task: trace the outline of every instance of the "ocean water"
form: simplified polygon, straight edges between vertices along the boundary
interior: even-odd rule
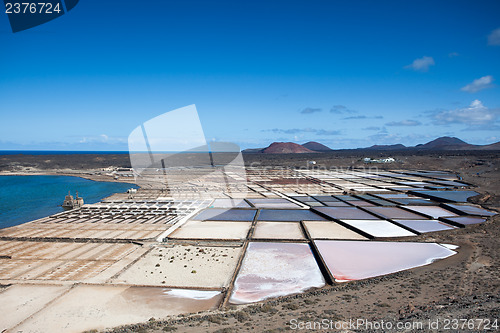
[[[115,193],[125,192],[130,188],[138,188],[134,184],[111,182],[101,182],[93,181],[77,177],[65,176],[0,176],[0,229],[20,224],[57,213],[63,211],[62,204],[65,196],[69,190],[74,197],[77,190],[80,197],[83,197],[85,203],[95,203]]]

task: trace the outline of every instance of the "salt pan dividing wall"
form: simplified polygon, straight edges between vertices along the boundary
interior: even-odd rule
[[[298,293],[314,287],[321,287],[325,285],[325,281],[308,244],[290,243],[251,242],[248,246],[242,265],[234,284],[234,288],[230,299],[230,303],[237,304],[242,304],[256,302],[269,298]]]
[[[448,248],[437,243],[391,242],[359,241],[341,241],[315,240],[314,242],[328,269],[336,282],[342,282],[365,279],[397,272],[429,264],[438,259],[444,259],[457,253]]]

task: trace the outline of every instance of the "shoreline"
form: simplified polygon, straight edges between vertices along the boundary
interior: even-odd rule
[[[75,170],[75,172],[61,171],[54,170],[32,171],[4,171],[0,171],[0,176],[60,176],[64,176],[77,177],[99,182],[108,182],[123,183],[127,183],[139,186],[135,181],[135,180],[132,176],[131,179],[115,179],[109,176],[97,175],[88,174],[89,171],[85,171],[81,172]],[[103,178],[107,176],[109,178]]]
[[[135,182],[128,182],[120,180],[109,180],[101,179],[92,175],[77,173],[60,172],[54,171],[53,172],[49,171],[39,172],[40,171],[32,172],[10,172],[0,171],[0,177],[5,176],[16,176],[20,177],[41,176],[58,176],[79,178],[96,182],[119,183],[132,185],[137,187],[137,191],[141,189]],[[61,213],[65,212],[61,205],[57,205],[63,210],[56,213],[51,213],[47,215],[40,216],[40,217],[23,222],[8,226],[0,227],[0,230],[21,225],[52,216],[52,215]],[[118,194],[125,194],[128,192],[114,192],[107,196],[103,197],[96,202],[90,203],[83,203],[86,204],[93,204],[100,203]],[[61,201],[65,198],[61,198]]]

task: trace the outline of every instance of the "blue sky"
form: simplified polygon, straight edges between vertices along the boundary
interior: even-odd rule
[[[500,1],[260,1],[104,1],[82,0],[73,10],[58,19],[32,29],[13,34],[5,14],[0,14],[0,62],[0,149],[93,150],[127,150],[127,137],[134,128],[157,115],[191,104],[196,104],[207,139],[237,142],[242,148],[263,147],[274,141],[319,141],[333,148],[350,148],[399,143],[410,145],[426,142],[440,136],[456,136],[470,143],[483,144],[500,141]]]

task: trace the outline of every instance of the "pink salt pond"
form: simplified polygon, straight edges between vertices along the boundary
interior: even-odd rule
[[[452,226],[440,221],[436,220],[393,220],[396,222],[407,227],[420,233],[432,232],[439,231],[455,229],[456,227]]]
[[[325,285],[325,281],[308,244],[288,243],[251,242],[248,246],[242,265],[234,284],[234,288],[230,299],[230,303],[235,304],[243,304],[257,302],[269,298],[298,293],[314,287],[321,287]]]
[[[497,214],[493,211],[489,211],[480,207],[470,205],[450,204],[445,204],[446,207],[459,212],[462,214],[468,215],[485,216],[493,216]]]
[[[328,269],[336,282],[342,282],[365,279],[397,272],[421,266],[427,265],[438,259],[443,259],[456,254],[456,252],[440,244],[432,243],[396,242],[354,241],[339,241],[315,240],[314,242]]]
[[[382,220],[341,220],[342,222],[351,226],[358,230],[374,237],[402,237],[415,236],[416,234],[398,226],[388,221]]]
[[[435,219],[437,219],[441,217],[451,217],[456,216],[458,215],[438,206],[415,206],[409,205],[404,207],[410,210]]]
[[[481,217],[469,216],[458,216],[456,217],[448,217],[444,219],[446,222],[456,224],[460,226],[464,226],[474,224],[482,223],[486,221],[486,219]]]

